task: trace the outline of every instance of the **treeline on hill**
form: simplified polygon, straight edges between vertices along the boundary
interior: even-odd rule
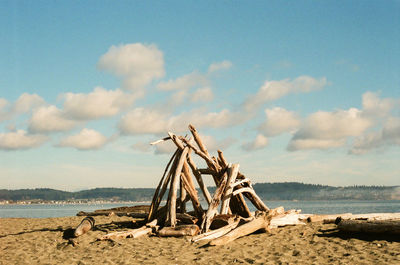
[[[306,184],[295,182],[284,182],[282,183],[258,183],[253,185],[256,192],[263,200],[348,200],[352,199],[359,200],[400,200],[400,186],[357,186],[339,187],[311,184]],[[97,188],[95,189],[86,190],[75,192],[69,192],[51,189],[38,189],[0,190],[0,200],[18,201],[27,200],[61,201],[72,200],[84,200],[99,199],[121,201],[151,201],[155,189],[151,188],[131,188],[127,189],[119,188]],[[215,188],[210,188],[210,192],[214,192]]]

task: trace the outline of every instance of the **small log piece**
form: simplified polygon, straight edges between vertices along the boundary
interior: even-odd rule
[[[165,227],[158,231],[157,235],[161,237],[174,237],[189,236],[193,236],[198,234],[200,230],[198,226],[193,224],[191,225],[178,225],[174,227]]]
[[[78,226],[75,230],[74,232],[74,236],[77,237],[78,237],[86,233],[94,227],[95,223],[95,221],[93,217],[85,217]]]

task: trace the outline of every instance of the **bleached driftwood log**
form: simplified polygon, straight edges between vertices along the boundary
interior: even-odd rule
[[[343,220],[389,220],[400,219],[400,213],[379,213],[357,214],[347,213],[343,213],[341,214],[319,215],[312,215],[307,218],[308,223],[309,222],[319,222],[321,221],[325,223],[335,223],[336,219],[340,217]]]
[[[218,206],[221,200],[223,193],[224,192],[227,180],[227,174],[225,171],[225,173],[220,184],[217,188],[214,194],[211,204],[210,204],[202,223],[201,228],[202,233],[207,232],[211,224],[212,218],[217,214],[218,210]]]
[[[170,161],[174,160],[173,161],[173,163],[164,181],[163,177],[160,182],[159,187],[161,186],[161,189],[159,193],[158,191],[157,193],[157,189],[153,197],[152,203],[150,207],[150,209],[147,220],[148,222],[153,220],[155,215],[158,210],[158,208],[166,191],[171,178],[175,172],[176,167],[178,163],[181,152],[178,148],[174,154],[174,156]],[[166,172],[168,168],[168,164],[165,170]],[[163,175],[164,177],[165,173],[165,171]]]
[[[210,232],[203,233],[199,235],[192,238],[192,242],[197,242],[203,240],[211,240],[222,236],[226,234],[232,230],[233,229],[237,227],[240,221],[240,220],[238,217],[233,223],[229,224],[218,229],[212,230],[208,231]]]
[[[127,238],[136,238],[152,233],[154,229],[156,232],[158,228],[157,224],[157,220],[153,220],[153,221],[137,229],[131,229],[131,230],[115,232],[111,233],[101,236],[98,240],[115,240]]]
[[[271,220],[269,226],[270,229],[291,225],[305,225],[305,223],[306,222],[300,221],[305,219],[304,215],[295,212],[291,212],[291,213],[280,215],[271,218]]]
[[[161,237],[174,237],[189,236],[193,236],[198,234],[200,230],[198,226],[193,224],[194,225],[178,225],[174,227],[165,227],[158,231],[157,235]]]
[[[137,238],[141,236],[149,234],[152,232],[152,228],[144,226],[143,227],[136,229],[129,230],[125,231],[115,232],[107,234],[99,238],[99,240],[115,240],[127,238]]]
[[[264,212],[255,217],[255,219],[235,228],[235,229],[220,237],[213,240],[209,242],[209,244],[214,246],[219,245],[223,245],[228,243],[238,238],[252,233],[258,230],[262,229],[267,230],[272,216],[266,212]]]
[[[186,160],[186,156],[190,148],[186,147],[185,147],[182,152],[180,156],[179,161],[176,167],[174,176],[171,183],[170,192],[168,200],[168,217],[167,221],[173,228],[176,224],[176,207],[177,193],[179,182],[180,177],[181,175],[184,162]]]
[[[373,220],[369,221],[363,220],[340,220],[337,224],[339,230],[345,232],[369,233],[376,234],[400,234],[400,220]]]
[[[90,217],[85,217],[87,218],[84,218],[75,230],[74,232],[74,236],[77,237],[78,237],[86,233],[94,227],[95,222],[94,218]]]
[[[233,185],[236,179],[239,169],[239,164],[233,164],[232,166],[228,166],[228,177],[227,182],[223,196],[221,204],[221,209],[220,213],[222,214],[226,214],[228,213],[229,205],[232,195],[233,187]]]
[[[350,213],[341,213],[343,214],[338,214],[320,215],[313,215],[308,217],[307,220],[309,222],[317,222],[330,223],[334,223],[337,218],[340,217],[346,218],[346,219],[352,216],[352,214]]]

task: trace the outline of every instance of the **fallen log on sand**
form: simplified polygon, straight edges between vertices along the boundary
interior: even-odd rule
[[[240,219],[238,218],[232,223],[218,229],[207,232],[196,236],[192,238],[191,242],[197,242],[203,240],[210,240],[221,237],[222,236],[226,234],[235,228],[239,225]]]
[[[77,237],[78,237],[84,234],[90,230],[94,227],[95,221],[92,217],[88,217],[84,218],[75,230],[74,232],[74,236]]]
[[[238,238],[243,236],[248,235],[259,230],[269,231],[268,225],[270,224],[271,218],[284,212],[283,207],[279,207],[268,212],[260,212],[256,213],[256,215],[254,219],[244,224],[237,227],[231,231],[224,235],[209,242],[209,245],[215,246],[218,245],[223,245],[228,243]]]
[[[344,220],[338,219],[337,225],[339,230],[345,232],[361,233],[382,234],[400,234],[400,220],[373,220],[369,221],[363,220]]]
[[[158,228],[157,224],[157,220],[153,220],[152,222],[148,223],[144,226],[141,227],[137,229],[133,229],[125,231],[115,232],[107,234],[99,238],[98,240],[115,240],[127,238],[137,238],[152,233],[154,229],[156,231]]]
[[[198,234],[200,230],[198,226],[193,224],[194,225],[177,225],[174,227],[165,227],[158,231],[157,235],[161,237],[174,237],[189,236],[193,236]]]
[[[389,220],[400,219],[400,213],[379,213],[357,214],[347,213],[343,213],[341,214],[319,215],[313,215],[308,217],[307,220],[309,222],[316,222],[331,223],[335,223],[336,219],[340,217],[341,219],[346,220]]]

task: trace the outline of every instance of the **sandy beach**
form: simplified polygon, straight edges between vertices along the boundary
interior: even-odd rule
[[[75,240],[79,243],[74,247],[63,237],[68,229],[75,228],[81,221],[83,217],[69,217],[36,219],[26,218],[0,218],[0,264],[8,265],[13,264],[233,264],[237,263],[250,264],[400,264],[400,239],[393,237],[384,237],[376,238],[355,236],[351,237],[332,231],[335,225],[317,223],[300,226],[293,226],[276,229],[269,233],[263,233],[255,234],[238,239],[224,246],[216,247],[207,247],[206,242],[198,243],[190,243],[188,238],[163,238],[146,236],[136,239],[129,238],[118,241],[96,241],[98,237],[108,232],[127,229],[133,218],[112,216],[114,217],[96,217],[96,228]]]

